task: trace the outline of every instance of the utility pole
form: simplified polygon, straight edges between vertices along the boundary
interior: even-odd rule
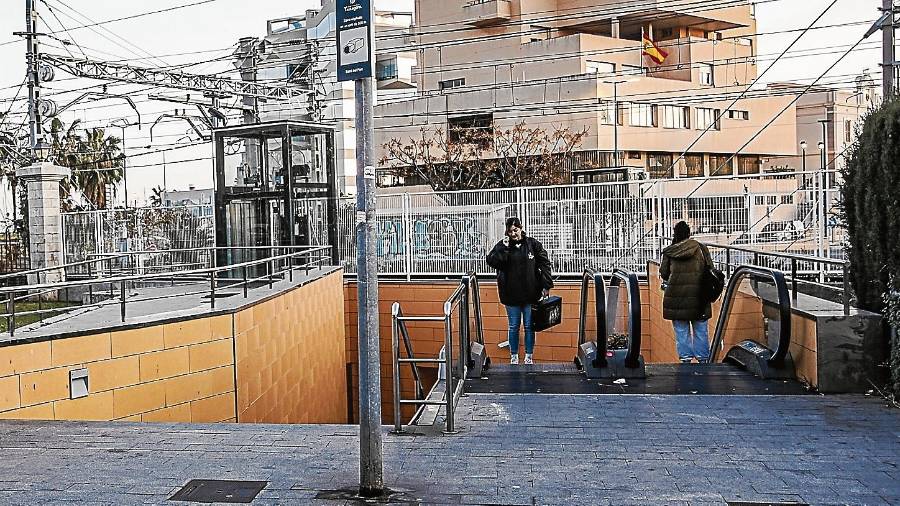
[[[891,14],[883,23],[882,27],[883,35],[883,95],[885,100],[889,98],[894,93],[896,65],[895,52],[895,30],[893,10],[894,11],[893,0],[882,0],[882,12]]]
[[[376,178],[374,148],[374,111],[375,89],[374,78],[374,8],[372,0],[337,0],[336,5],[336,36],[338,60],[337,76],[338,82],[355,81],[355,113],[357,169],[356,179],[357,189],[356,224],[357,266],[359,312],[358,330],[359,347],[360,495],[368,498],[384,494],[380,359],[380,345],[378,281],[376,250]]]
[[[822,141],[820,144],[820,163],[821,169],[818,179],[819,201],[818,208],[819,219],[817,236],[819,236],[818,244],[820,257],[829,257],[830,255],[826,249],[825,242],[828,228],[827,223],[826,209],[828,169],[829,164],[828,157],[829,146],[828,137],[828,130],[831,119],[828,118],[828,112],[826,108],[824,119],[818,120],[822,127]],[[820,275],[823,271],[825,266],[820,266]]]
[[[242,81],[251,82],[257,82],[257,69],[258,65],[257,58],[258,39],[253,37],[240,38],[238,52],[239,59],[238,64]],[[257,174],[259,167],[259,142],[254,139],[245,139],[245,161],[249,174]],[[243,95],[242,102],[244,109],[242,116],[242,124],[252,124],[258,122],[258,98],[250,95]]]
[[[32,160],[36,159],[36,150],[39,139],[42,134],[40,117],[37,105],[39,97],[39,72],[36,14],[34,7],[34,0],[25,0],[26,20],[26,30],[24,34],[26,42],[27,82],[28,91],[29,123],[29,140]]]

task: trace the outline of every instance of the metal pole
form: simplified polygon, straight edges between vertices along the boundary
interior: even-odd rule
[[[244,298],[248,298],[248,282],[247,267],[246,265],[242,267],[243,287],[243,294]]]
[[[827,202],[827,172],[830,164],[828,155],[829,151],[829,144],[827,132],[830,121],[828,118],[828,111],[826,107],[825,113],[825,117],[822,121],[824,150],[823,159],[823,169],[820,176],[821,210],[821,222],[819,223],[820,233],[822,235],[823,251],[825,257],[830,257],[829,248],[825,248],[825,239],[827,236]],[[824,269],[824,265],[821,267]]]
[[[850,289],[849,270],[850,266],[849,262],[845,262],[842,266],[843,286],[843,307],[845,316],[850,314]]]
[[[402,433],[402,426],[400,404],[400,380],[399,376],[400,372],[399,361],[400,357],[399,342],[399,323],[398,318],[399,309],[395,303],[392,313],[392,360],[393,376],[392,380],[393,386],[393,408],[395,433]]]
[[[797,280],[797,259],[792,257],[791,262],[791,272],[792,294],[793,301],[797,301],[798,295],[797,289],[798,285]]]
[[[126,281],[122,280],[120,283],[121,308],[121,321],[124,322],[126,318]]]
[[[372,77],[355,81],[355,90],[357,146],[357,193],[356,226],[359,316],[359,368],[360,452],[360,489],[362,494],[379,495],[383,490],[383,447],[381,421],[381,388],[377,266],[375,254],[376,250],[376,208],[374,138],[374,83]]]
[[[618,108],[617,89],[618,81],[613,82],[614,99],[614,103],[613,117],[612,119],[614,127],[614,157],[613,166],[618,168],[619,160],[618,135]]]
[[[29,113],[29,137],[32,161],[36,156],[36,148],[41,131],[37,105],[39,94],[39,84],[36,29],[36,19],[33,0],[25,0],[26,20],[26,53]]]
[[[445,365],[446,407],[446,422],[445,433],[450,434],[455,433],[454,414],[453,403],[454,399],[453,376],[453,362],[452,355],[453,351],[452,344],[452,317],[448,314],[445,318]]]
[[[210,288],[211,292],[210,299],[210,303],[211,309],[215,309],[216,291],[216,273],[211,271],[210,276]]]
[[[894,39],[895,34],[894,29],[894,20],[892,15],[890,19],[883,24],[883,60],[882,64],[883,78],[883,96],[885,100],[892,96],[894,92],[895,62]],[[882,0],[882,12],[893,12],[893,0]]]

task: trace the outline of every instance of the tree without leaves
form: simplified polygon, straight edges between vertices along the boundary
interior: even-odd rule
[[[400,177],[420,177],[438,191],[502,188],[559,184],[566,182],[565,164],[587,136],[587,129],[577,132],[564,128],[555,128],[550,132],[541,128],[530,128],[523,122],[510,129],[490,129],[452,130],[449,134],[442,129],[432,131],[422,128],[419,138],[410,138],[408,142],[398,139],[392,139],[384,145],[386,154],[380,162],[380,167],[387,168]]]

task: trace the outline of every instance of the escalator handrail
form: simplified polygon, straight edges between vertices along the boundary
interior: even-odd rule
[[[775,284],[778,295],[778,302],[780,317],[780,332],[778,345],[767,361],[769,365],[778,366],[782,365],[787,355],[791,340],[791,325],[792,311],[790,293],[784,274],[780,271],[764,267],[741,265],[734,270],[726,288],[723,301],[717,322],[714,338],[710,346],[710,362],[716,362],[720,348],[721,349],[728,317],[741,280],[746,277],[759,277],[771,279]]]
[[[471,316],[475,319],[476,342],[484,346],[483,315],[480,296],[480,285],[476,273],[470,272],[463,277],[463,282],[466,283],[470,291],[470,302],[473,309]]]
[[[412,347],[411,340],[403,317],[403,313],[399,302],[394,302],[392,306],[392,317],[396,322],[405,350],[407,354],[407,358],[412,359],[416,358],[413,352]],[[423,383],[419,371],[417,363],[410,362],[415,384],[417,400],[423,400],[425,397]]]
[[[640,286],[638,277],[635,273],[619,269],[613,271],[610,283],[610,288],[617,287],[621,282],[625,282],[628,293],[628,306],[629,310],[628,319],[628,329],[629,341],[628,350],[624,362],[626,367],[634,368],[638,367],[641,350],[641,322],[642,318],[641,313],[641,305]]]
[[[597,357],[606,357],[608,336],[607,332],[606,313],[606,298],[605,281],[600,273],[590,268],[586,268],[582,277],[581,295],[579,321],[578,343],[579,349],[587,340],[586,332],[588,296],[591,282],[593,282],[595,293],[595,308],[597,335]]]

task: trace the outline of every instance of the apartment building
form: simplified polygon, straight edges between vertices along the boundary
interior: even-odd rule
[[[337,83],[335,43],[335,0],[322,0],[321,8],[308,10],[301,15],[268,20],[266,35],[259,46],[257,80],[285,80],[313,88],[315,94],[303,105],[276,103],[258,103],[259,121],[283,119],[308,120],[326,122],[336,126],[337,178],[341,195],[356,194],[356,157],[354,89],[352,82]],[[408,43],[408,30],[413,21],[412,13],[379,10],[377,0],[375,25],[378,36],[376,63],[377,99],[380,103],[414,97],[417,89],[411,74],[417,60]]]
[[[572,182],[600,181],[627,167],[635,178],[678,178],[761,173],[767,168],[765,161],[798,153],[797,108],[789,105],[794,96],[782,90],[750,90],[736,104],[730,105],[757,76],[756,21],[751,3],[710,10],[709,3],[649,0],[624,3],[614,0],[454,0],[439,2],[417,0],[411,38],[417,61],[412,77],[418,88],[418,97],[376,107],[377,144],[382,145],[392,138],[410,138],[424,129],[511,128],[522,121],[530,127],[587,129],[588,136],[579,148],[571,173]],[[644,38],[650,39],[665,57],[658,62],[646,56]],[[770,124],[779,111],[788,109]]]

